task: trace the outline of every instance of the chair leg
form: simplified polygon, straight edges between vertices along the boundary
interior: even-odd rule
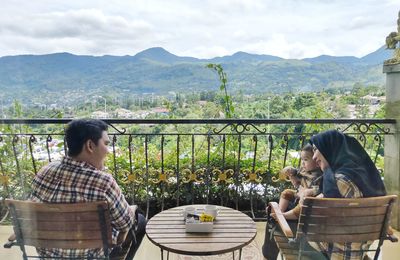
[[[381,250],[381,246],[383,245],[383,239],[380,239],[378,243],[377,249],[376,249],[375,253],[374,260],[378,260],[379,255]]]
[[[380,246],[379,246],[376,251],[375,253],[374,260],[378,260],[380,252]]]

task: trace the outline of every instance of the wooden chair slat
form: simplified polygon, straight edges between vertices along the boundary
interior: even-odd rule
[[[384,215],[386,212],[387,208],[386,204],[385,206],[373,207],[344,208],[340,208],[336,207],[334,208],[320,207],[313,207],[310,216],[328,216],[334,218],[334,217],[343,216],[352,217],[365,216],[369,216]],[[302,207],[300,215],[303,216],[305,215],[306,207]]]
[[[319,242],[335,242],[339,243],[350,242],[361,242],[373,240],[376,240],[380,238],[380,232],[375,232],[377,233],[354,234],[349,235],[345,234],[335,234],[337,235],[329,234],[307,233],[306,237],[308,241]],[[298,236],[301,236],[305,234],[299,231],[297,232]]]
[[[325,198],[322,200],[319,198],[311,197],[307,197],[307,201],[302,204],[306,206],[309,205],[313,205],[313,207],[326,207],[328,203],[330,208],[337,207],[349,207],[353,208],[362,207],[385,206],[387,206],[389,201],[392,199],[397,199],[396,195],[388,195],[380,197],[362,198],[355,198],[351,199],[341,198],[340,199],[334,198]]]
[[[101,248],[103,247],[102,240],[62,240],[36,239],[28,238],[24,240],[25,244],[26,245],[43,248],[51,248],[72,249],[78,249],[97,248]]]
[[[101,229],[96,232],[95,232],[91,230],[73,231],[39,231],[33,228],[23,228],[25,229],[21,229],[23,238],[25,239],[27,238],[60,240],[72,240],[76,239],[95,240],[101,240],[102,238],[101,233]]]
[[[350,234],[369,233],[373,233],[380,232],[381,228],[382,228],[382,224],[376,224],[372,225],[363,225],[353,226],[345,225],[347,226],[329,225],[308,225],[307,227],[307,231],[308,233],[329,234]],[[299,224],[299,228],[304,228],[304,223]]]
[[[100,224],[97,222],[88,221],[76,222],[59,222],[51,221],[53,222],[43,221],[35,221],[23,219],[21,219],[20,222],[20,226],[23,228],[32,228],[42,231],[51,231],[49,230],[58,231],[77,231],[81,230],[96,231],[100,231],[101,229]],[[70,224],[73,223],[72,225]]]
[[[350,218],[346,216],[342,217],[342,216],[331,217],[327,216],[312,216],[314,217],[308,219],[307,222],[308,224],[329,225],[335,225],[339,226],[343,225],[356,226],[360,225],[360,226],[364,225],[375,224],[381,224],[384,219],[384,215],[378,215],[374,216],[359,216],[355,218]],[[304,218],[306,217],[304,215],[300,217],[300,222],[305,222]]]
[[[43,212],[78,212],[97,211],[99,205],[104,209],[108,209],[108,204],[104,201],[85,202],[75,203],[39,203],[31,201],[26,201],[8,200],[5,205],[9,206],[12,202],[14,204],[23,205],[22,209],[26,211]]]
[[[97,212],[98,211],[94,211],[78,212],[77,213],[71,212],[42,212],[44,211],[39,212],[24,210],[22,211],[20,210],[16,212],[18,218],[23,219],[32,220],[45,219],[49,221],[61,222],[59,221],[68,222],[91,221],[98,222],[99,218],[97,214],[93,214],[93,212]]]

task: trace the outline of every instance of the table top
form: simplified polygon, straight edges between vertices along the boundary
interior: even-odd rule
[[[240,249],[249,244],[256,237],[256,226],[254,221],[242,212],[226,207],[218,206],[219,212],[217,217],[214,221],[213,227],[213,231],[208,233],[187,233],[185,229],[185,224],[182,213],[185,207],[190,206],[195,207],[197,212],[202,212],[205,205],[187,205],[169,209],[161,212],[156,215],[149,220],[146,227],[146,234],[150,241],[161,248],[168,251],[180,254],[193,255],[213,255],[225,253]]]

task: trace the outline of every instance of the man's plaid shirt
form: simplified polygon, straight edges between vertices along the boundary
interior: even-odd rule
[[[54,203],[71,203],[97,201],[107,201],[109,205],[110,214],[113,231],[113,240],[115,242],[118,231],[126,231],[130,229],[134,223],[134,214],[130,208],[114,178],[109,174],[98,170],[88,163],[76,161],[68,157],[64,157],[62,161],[53,162],[41,169],[33,180],[31,200],[39,202]],[[86,258],[103,256],[103,249],[86,249],[82,250],[74,249],[70,250],[64,249],[50,249],[38,248],[37,251],[41,256],[60,257],[73,257]]]

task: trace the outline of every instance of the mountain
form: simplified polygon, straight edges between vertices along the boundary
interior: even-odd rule
[[[311,62],[324,63],[328,62],[345,63],[352,63],[359,62],[359,58],[352,56],[337,56],[321,55],[314,58],[306,58],[302,60],[304,61]]]
[[[389,59],[393,57],[394,50],[390,50],[386,49],[386,46],[382,46],[382,47],[375,51],[361,58],[360,60],[365,63],[370,64],[382,64],[382,61]]]
[[[264,61],[278,61],[283,59],[281,58],[276,56],[268,55],[263,55],[251,54],[244,52],[237,52],[232,55],[225,56],[221,57],[218,57],[207,60],[208,61],[214,63],[222,63],[241,62],[245,62]]]
[[[138,60],[142,59],[152,61],[171,64],[171,63],[184,62],[196,62],[200,60],[195,58],[189,57],[181,57],[170,53],[164,49],[160,47],[154,47],[145,50],[136,54],[134,58]]]
[[[296,91],[316,91],[326,88],[345,88],[352,87],[356,82],[366,85],[384,85],[384,77],[382,70],[382,62],[392,56],[393,51],[380,48],[376,51],[361,58],[350,56],[339,57],[323,55],[316,57],[299,60],[293,59],[285,59],[270,55],[262,55],[239,52],[231,55],[209,59],[201,59],[177,56],[159,47],[155,47],[140,52],[133,56],[89,56],[75,55],[68,53],[59,53],[43,55],[21,55],[0,57],[0,88],[5,101],[17,98],[32,102],[47,99],[51,102],[66,102],[92,96],[110,93],[114,95],[140,94],[145,93],[165,94],[171,91],[185,93],[206,90],[218,90],[219,82],[215,72],[205,67],[207,63],[221,63],[228,77],[228,86],[231,91],[241,91],[245,93],[279,92]]]

